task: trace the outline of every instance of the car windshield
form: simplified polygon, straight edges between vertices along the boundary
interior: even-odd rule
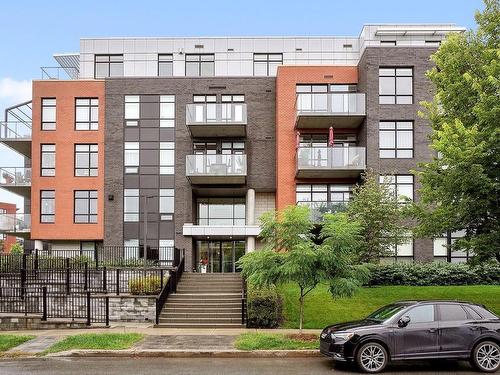
[[[370,320],[380,321],[384,321],[390,318],[407,307],[407,305],[401,304],[392,304],[390,305],[384,306],[368,316],[367,319]]]

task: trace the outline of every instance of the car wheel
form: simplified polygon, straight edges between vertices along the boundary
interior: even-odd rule
[[[357,364],[360,369],[364,372],[369,373],[377,373],[382,371],[386,366],[388,362],[388,355],[387,351],[384,346],[378,343],[374,342],[369,342],[362,345],[357,352],[356,359]]]
[[[493,372],[497,371],[500,367],[500,347],[497,343],[490,341],[484,341],[476,345],[472,353],[472,361],[476,368],[484,372]]]

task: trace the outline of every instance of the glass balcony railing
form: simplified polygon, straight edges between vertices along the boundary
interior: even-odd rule
[[[197,125],[224,124],[247,125],[247,105],[244,103],[195,103],[186,105],[186,125]]]
[[[310,209],[311,220],[316,223],[322,221],[324,213],[330,213],[346,211],[347,203],[341,202],[299,202],[298,205],[307,205]]]
[[[20,168],[15,167],[11,168],[0,168],[0,183],[3,187],[16,186],[31,186],[31,182],[32,172],[31,168]]]
[[[215,177],[234,176],[246,176],[247,172],[247,164],[246,155],[242,154],[233,154],[229,155],[223,154],[215,154],[211,155],[186,155],[186,176],[190,177],[197,176],[211,176]]]
[[[301,93],[297,95],[297,115],[330,115],[363,116],[366,114],[365,93]]]
[[[6,122],[0,122],[0,139],[4,140],[15,139],[20,139],[20,140],[24,139],[28,140],[31,139],[32,133],[31,122],[13,121],[8,121]]]
[[[31,214],[15,214],[0,214],[0,232],[15,233],[29,233],[31,229]]]
[[[366,147],[299,147],[297,151],[297,165],[299,170],[304,169],[316,169],[320,170],[337,169],[341,170],[348,169],[366,169]]]

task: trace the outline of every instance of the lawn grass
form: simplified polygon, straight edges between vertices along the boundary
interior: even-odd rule
[[[363,287],[353,298],[346,298],[332,299],[327,286],[321,285],[306,296],[305,303],[305,309],[304,328],[321,329],[330,324],[363,318],[381,306],[400,300],[449,299],[456,299],[484,304],[489,309],[500,316],[500,286],[491,285],[455,286],[399,286]],[[283,296],[285,321],[282,327],[289,328],[298,328],[299,316],[299,289],[291,284],[279,287],[279,293]]]
[[[15,335],[1,334],[0,337],[0,352],[3,352],[15,347],[34,338],[35,338],[35,336],[29,335]]]
[[[319,344],[318,338],[315,334],[312,340],[310,337],[300,338],[296,338],[282,334],[252,333],[244,333],[239,336],[234,343],[235,347],[240,350],[288,350],[311,349],[319,349]]]
[[[142,339],[143,335],[138,333],[118,334],[111,334],[106,333],[102,334],[84,334],[69,336],[58,342],[48,349],[44,354],[64,351],[74,349],[87,349],[114,350],[127,349]]]

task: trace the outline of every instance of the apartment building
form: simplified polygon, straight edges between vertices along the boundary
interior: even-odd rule
[[[205,272],[237,272],[237,258],[260,247],[258,217],[267,210],[300,203],[310,206],[314,218],[349,201],[353,186],[368,167],[372,169],[401,196],[418,199],[418,183],[409,171],[433,156],[428,147],[429,125],[417,115],[420,101],[432,99],[432,87],[424,73],[433,66],[429,58],[448,33],[465,30],[450,24],[394,25],[365,25],[357,37],[98,38],[81,40],[79,53],[53,55],[60,67],[42,69],[43,79],[33,81],[33,101],[7,110],[0,141],[25,156],[25,168],[13,174],[24,176],[23,183],[2,180],[0,186],[24,194],[26,216],[16,219],[17,225],[4,232],[19,232],[19,222],[23,222],[23,234],[35,247],[94,249],[101,244],[124,246],[137,249],[125,255],[132,258],[145,256],[160,259],[168,255],[161,249],[173,246],[185,249],[187,269]],[[395,261],[447,259],[444,239],[409,239],[406,244],[393,249]],[[26,105],[33,113],[29,119],[19,117]],[[468,255],[455,253],[451,261],[463,261]]]

